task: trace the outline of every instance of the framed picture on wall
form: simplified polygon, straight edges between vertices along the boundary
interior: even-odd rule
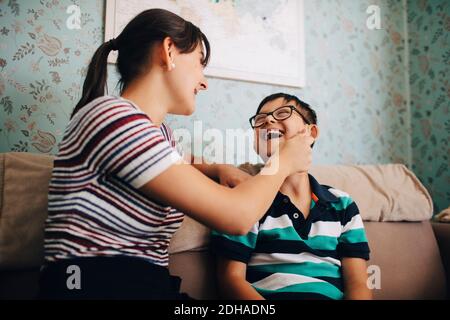
[[[105,31],[105,42],[118,36],[126,24],[136,15],[144,10],[152,8],[162,8],[174,12],[198,26],[206,35],[210,41],[212,54],[209,64],[205,70],[206,76],[296,87],[305,87],[305,62],[303,4],[303,0],[247,0],[243,1],[235,0],[106,0]],[[109,57],[109,63],[115,63],[117,52],[112,52]]]

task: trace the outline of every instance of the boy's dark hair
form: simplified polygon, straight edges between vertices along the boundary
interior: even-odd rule
[[[264,98],[260,103],[257,109],[256,113],[258,113],[265,104],[269,102],[279,98],[283,98],[286,101],[294,101],[298,108],[298,110],[306,119],[309,123],[310,124],[317,124],[317,117],[316,113],[310,106],[310,105],[303,101],[298,98],[298,97],[284,93],[275,93]]]
[[[169,36],[181,53],[189,53],[194,51],[198,44],[204,44],[206,50],[202,63],[205,67],[209,61],[210,53],[210,46],[207,38],[197,26],[175,14],[169,11],[161,9],[150,9],[142,12],[132,19],[125,27],[118,37],[102,44],[95,52],[89,65],[86,78],[83,87],[82,96],[73,111],[71,117],[81,108],[93,100],[105,94],[105,88],[107,81],[107,58],[111,50],[118,50],[118,55],[116,67],[120,77],[119,83],[121,92],[135,79],[148,70],[150,53],[153,45]]]

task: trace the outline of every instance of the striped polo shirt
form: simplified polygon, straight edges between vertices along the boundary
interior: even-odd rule
[[[362,220],[355,203],[348,194],[328,186],[321,185],[309,174],[312,195],[310,212],[306,219],[296,206],[290,201],[289,197],[279,192],[265,215],[254,225],[249,233],[243,236],[233,236],[213,231],[211,237],[211,247],[215,253],[247,264],[246,280],[266,299],[343,299],[343,285],[341,269],[341,259],[345,257],[354,257],[368,260],[370,252]]]
[[[104,96],[96,99],[78,111],[67,126],[56,157],[49,187],[48,204],[48,216],[45,227],[45,261],[51,262],[63,259],[102,256],[128,256],[146,259],[150,262],[164,267],[168,267],[168,245],[173,234],[179,227],[184,217],[182,213],[142,194],[138,189],[179,160],[180,156],[175,149],[175,142],[169,128],[163,124],[159,127],[153,123],[149,117],[130,101],[120,97]]]

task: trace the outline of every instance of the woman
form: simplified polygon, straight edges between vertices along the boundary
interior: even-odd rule
[[[208,88],[203,72],[210,55],[209,44],[205,35],[193,24],[166,10],[152,9],[141,13],[129,22],[117,38],[101,45],[95,53],[90,63],[81,98],[75,108],[62,140],[55,162],[49,189],[49,214],[45,230],[45,264],[41,276],[41,298],[100,298],[175,299],[180,298],[176,281],[168,272],[168,248],[171,237],[181,224],[184,213],[212,228],[232,234],[245,234],[269,207],[284,179],[293,172],[306,171],[310,163],[310,139],[303,137],[292,138],[273,158],[272,163],[281,162],[274,174],[263,174],[250,178],[232,189],[219,185],[191,166],[183,162],[175,150],[172,138],[163,122],[166,114],[190,115],[194,111],[196,93]],[[117,68],[120,75],[121,97],[104,96],[107,74],[107,56],[111,50],[118,50]],[[203,165],[199,168],[210,176],[217,175],[217,167]],[[298,160],[298,149],[308,156]]]

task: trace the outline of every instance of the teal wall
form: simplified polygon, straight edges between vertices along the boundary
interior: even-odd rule
[[[263,97],[273,92],[284,91],[297,95],[316,107],[322,136],[314,148],[314,162],[319,163],[403,163],[412,168],[432,193],[438,210],[449,205],[448,141],[450,126],[448,114],[450,95],[450,86],[448,80],[450,55],[448,41],[450,10],[448,1],[341,0],[337,1],[305,0],[306,74],[307,87],[301,89],[209,78],[209,90],[198,96],[196,113],[189,118],[169,117],[168,122],[174,129],[185,127],[192,130],[194,120],[203,120],[203,128],[248,128],[247,120]],[[0,3],[0,152],[12,150],[55,154],[70,113],[79,97],[88,62],[94,51],[103,40],[104,24],[104,1],[35,0],[23,1],[5,0]],[[381,7],[381,30],[370,30],[366,27],[367,7],[373,3]],[[69,15],[66,11],[71,4],[79,5],[82,14],[81,29],[69,30],[66,25]],[[113,89],[118,77],[110,66],[109,88]]]
[[[411,103],[412,147],[413,170],[420,178],[432,195],[435,203],[436,211],[447,208],[450,204],[450,182],[449,163],[450,147],[449,143],[450,131],[450,26],[450,1],[443,0],[439,1],[425,1],[409,0],[408,5],[408,17]]]

